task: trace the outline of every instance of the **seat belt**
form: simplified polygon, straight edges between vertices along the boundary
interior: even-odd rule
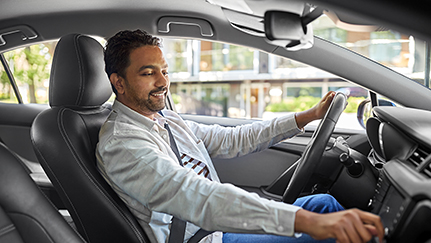
[[[173,217],[170,232],[169,239],[168,243],[182,243],[184,240],[185,230],[186,226],[186,222],[182,220],[175,217]],[[183,166],[183,164],[180,156],[179,151],[172,133],[168,124],[165,122],[164,128],[168,131],[170,142],[171,149],[172,149],[176,156],[180,165]],[[189,239],[188,243],[195,243],[199,242],[202,238],[209,234],[213,233],[202,229],[200,229]],[[158,113],[164,117],[164,115],[161,110],[160,112]]]
[[[170,144],[171,148],[175,154],[178,160],[180,165],[183,166],[183,165],[179,151],[173,136],[169,126],[166,122],[164,126],[164,127],[168,132],[170,140]]]
[[[169,239],[168,243],[182,243],[184,240],[185,231],[186,227],[186,222],[182,220],[175,217],[173,217],[170,232]],[[179,152],[175,141],[171,131],[167,123],[165,123],[164,127],[168,132],[170,140],[170,145],[178,160],[180,165],[183,166]],[[159,113],[163,115],[161,111]]]

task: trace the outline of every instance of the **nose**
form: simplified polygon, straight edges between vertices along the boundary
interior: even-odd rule
[[[157,75],[157,79],[155,84],[156,86],[157,87],[169,87],[169,79],[168,75],[162,72],[161,72]]]

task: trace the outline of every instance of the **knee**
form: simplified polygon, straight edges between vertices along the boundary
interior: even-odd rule
[[[303,205],[298,205],[307,210],[320,213],[324,213],[335,212],[340,211],[345,209],[338,203],[338,202],[334,197],[328,194],[318,194],[316,195],[306,196],[301,204]]]
[[[314,196],[312,200],[318,201],[324,204],[333,204],[338,203],[337,201],[332,195],[328,194],[318,194],[314,195]]]

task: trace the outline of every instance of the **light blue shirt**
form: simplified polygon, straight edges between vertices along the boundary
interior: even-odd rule
[[[258,122],[233,128],[227,128],[216,125],[205,125],[183,120],[176,112],[164,110],[164,118],[156,113],[154,121],[142,115],[115,100],[112,112],[101,129],[96,153],[99,169],[104,177],[134,214],[152,242],[167,242],[172,215],[188,221],[185,237],[185,242],[200,228],[216,232],[201,241],[216,243],[222,240],[222,232],[251,233],[260,233],[293,236],[295,215],[299,207],[261,198],[256,194],[247,192],[230,184],[221,184],[211,158],[233,158],[265,149],[287,138],[294,136],[300,132],[293,115]],[[180,152],[184,153],[206,164],[210,172],[212,182],[190,170],[180,166],[176,157],[169,144],[169,135],[163,125],[166,121],[170,127]]]

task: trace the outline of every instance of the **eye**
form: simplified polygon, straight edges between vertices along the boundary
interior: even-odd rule
[[[146,72],[141,74],[143,76],[149,76],[153,75],[153,72]]]

